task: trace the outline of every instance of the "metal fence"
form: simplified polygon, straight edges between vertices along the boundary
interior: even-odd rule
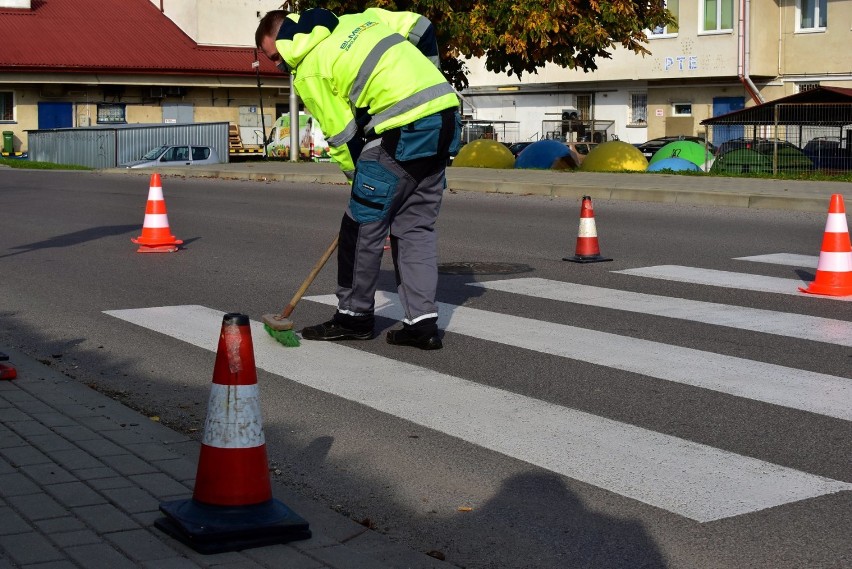
[[[185,144],[210,146],[216,150],[221,161],[228,162],[228,122],[217,123],[112,125],[108,127],[86,127],[36,130],[28,130],[28,154],[30,160],[86,166],[94,168],[109,168],[141,158],[145,152],[162,145]]]
[[[727,120],[722,117],[712,119],[712,124],[708,124],[708,139],[715,147],[715,159],[709,171],[723,173],[765,173],[821,171],[852,171],[852,103],[781,103],[757,109],[752,113],[737,113]]]
[[[614,133],[614,121],[568,119],[570,120],[542,120],[542,138],[558,140],[564,142],[578,141],[583,142],[593,142],[598,143],[617,138]]]

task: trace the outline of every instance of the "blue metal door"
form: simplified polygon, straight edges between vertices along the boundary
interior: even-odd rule
[[[713,97],[713,117],[719,116],[745,108],[745,101],[744,97]],[[742,137],[744,133],[744,127],[741,125],[714,125],[713,130],[712,143],[717,146],[729,140]]]
[[[72,103],[68,102],[38,102],[38,129],[65,128],[73,126],[73,112]]]

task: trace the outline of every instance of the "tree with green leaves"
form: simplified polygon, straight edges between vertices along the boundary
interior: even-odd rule
[[[488,71],[521,77],[523,73],[535,73],[548,62],[571,69],[596,70],[596,59],[611,57],[611,50],[618,46],[642,55],[650,53],[644,44],[647,40],[645,30],[674,24],[675,20],[665,8],[662,0],[484,0],[358,0],[301,0],[299,8],[322,7],[339,14],[358,12],[372,6],[393,10],[413,11],[428,17],[436,27],[444,74],[458,90],[468,87],[466,60],[475,57],[483,57]]]

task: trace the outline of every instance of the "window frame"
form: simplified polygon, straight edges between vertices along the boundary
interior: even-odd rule
[[[680,102],[671,102],[671,117],[689,117],[693,116],[692,108],[694,103],[682,101]],[[689,112],[687,113],[677,111],[678,106],[689,106]]]
[[[677,37],[679,30],[678,24],[676,23],[672,29],[667,25],[658,32],[656,30],[660,28],[650,29],[646,35],[648,40],[659,39]],[[678,23],[679,21],[679,4],[680,0],[663,0],[664,7],[672,13]],[[669,7],[673,4],[674,11]]]
[[[736,5],[733,0],[701,0],[700,5],[700,11],[698,21],[698,35],[728,34],[733,32],[736,21]],[[706,7],[708,1],[712,1],[716,2],[716,27],[712,29],[706,28],[706,20],[705,15],[707,11]],[[731,22],[730,27],[722,27],[723,11],[723,4],[730,3],[731,17]]]
[[[628,123],[627,127],[647,127],[648,123],[648,92],[631,92],[629,95],[630,99]],[[634,110],[637,106],[634,100],[634,97],[644,97],[644,117],[637,119]]]
[[[802,26],[803,13],[803,0],[796,0],[795,33],[822,33],[826,32],[828,24],[828,4],[827,0],[813,0],[813,12],[811,15],[815,25],[808,27]],[[821,19],[825,19],[825,25],[818,25]],[[821,4],[824,4],[825,14],[821,9]]]
[[[10,99],[10,114],[8,119],[4,115],[0,115],[0,124],[12,124],[17,123],[17,118],[16,113],[17,109],[16,100],[16,92],[13,90],[0,90],[0,94],[8,95]],[[2,108],[0,108],[0,112],[2,112]]]
[[[96,108],[96,124],[127,124],[126,103],[97,103]],[[120,109],[121,116],[120,120],[108,120],[108,115],[102,117],[102,111],[108,112],[117,110]]]

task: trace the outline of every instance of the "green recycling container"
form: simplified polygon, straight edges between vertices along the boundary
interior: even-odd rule
[[[14,134],[13,131],[3,131],[3,152],[9,153],[13,153],[14,149],[13,142],[13,138]]]

